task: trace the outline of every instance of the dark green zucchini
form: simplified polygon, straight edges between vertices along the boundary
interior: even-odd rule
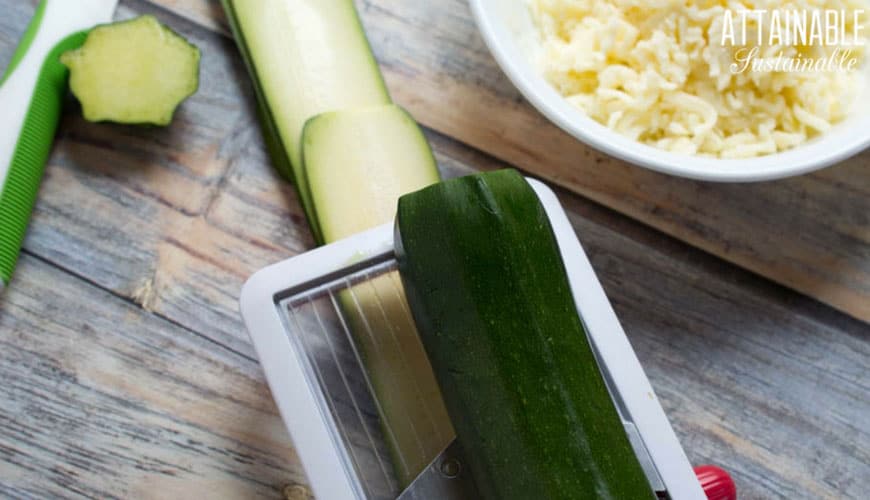
[[[526,180],[514,170],[504,170],[447,181],[402,197],[398,205],[396,250],[407,297],[459,439],[468,454],[469,468],[483,498],[519,500],[601,498],[637,500],[655,498],[627,437],[577,313],[557,243],[544,208]]]

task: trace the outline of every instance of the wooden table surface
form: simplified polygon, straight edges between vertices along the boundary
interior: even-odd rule
[[[239,316],[237,301],[242,282],[255,270],[313,247],[294,189],[271,169],[256,121],[250,84],[216,0],[122,0],[118,18],[152,12],[203,50],[201,88],[165,130],[86,123],[73,99],[68,103],[15,278],[0,303],[0,497],[25,498],[275,498],[304,492],[306,478],[273,403]],[[394,97],[424,124],[444,174],[451,176],[512,165],[562,188],[557,191],[693,464],[719,463],[734,474],[742,498],[867,498],[870,485],[870,151],[831,169],[789,180],[748,185],[717,185],[666,177],[600,155],[566,137],[525,103],[498,69],[478,35],[464,1],[363,0],[359,9]],[[0,0],[0,66],[5,66],[35,6],[35,0]]]

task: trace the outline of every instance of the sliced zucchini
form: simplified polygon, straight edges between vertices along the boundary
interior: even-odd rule
[[[233,31],[253,77],[273,159],[282,174],[294,182],[316,238],[321,239],[301,158],[301,139],[304,123],[322,112],[391,103],[390,97],[370,48],[352,0],[223,0]]]
[[[421,189],[440,180],[436,163],[425,137],[416,122],[400,106],[390,105],[353,109],[324,113],[310,120],[304,128],[303,139],[304,166],[316,212],[316,216],[325,242],[329,243],[394,220],[397,202],[401,195]]]
[[[439,181],[438,169],[429,146],[417,123],[401,108],[391,104],[324,113],[308,121],[303,132],[303,161],[318,222],[325,242],[331,242],[394,220],[397,202],[400,196]],[[397,273],[390,273],[354,287],[340,295],[341,303],[362,356],[379,403],[385,438],[392,449],[396,476],[402,486],[409,484],[450,441],[454,433],[436,382],[410,315]]]
[[[545,211],[531,187],[516,171],[505,170],[451,180],[400,198],[397,219],[397,257],[409,305],[443,393],[448,410],[469,461],[469,469],[483,498],[506,500],[606,498],[634,500],[655,498],[626,434],[577,313],[560,252]]]
[[[130,20],[96,27],[90,31],[81,48],[63,53],[60,61],[70,69],[70,88],[81,103],[85,118],[90,121],[110,121],[118,123],[168,125],[178,105],[198,89],[200,50],[152,16],[148,15]]]
[[[409,310],[398,273],[392,272],[368,280],[339,294],[341,306],[361,355],[379,406],[379,411],[384,437],[391,451],[394,473],[401,487],[407,487],[451,441],[455,434],[441,394]]]
[[[352,0],[223,0],[234,34],[251,73],[271,155],[279,170],[294,182],[317,242],[330,242],[393,220],[398,197],[440,180],[429,145],[411,117],[392,104]],[[452,440],[453,430],[395,274],[387,274],[341,293],[341,303],[380,403],[384,433],[392,449],[396,475],[404,487]]]

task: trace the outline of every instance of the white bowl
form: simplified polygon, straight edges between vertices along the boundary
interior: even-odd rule
[[[858,153],[870,145],[870,102],[866,93],[858,100],[851,116],[824,134],[796,148],[780,153],[749,159],[731,160],[699,157],[668,152],[634,141],[611,130],[586,116],[583,112],[567,102],[534,68],[528,57],[537,38],[526,0],[469,0],[478,26],[487,45],[504,72],[530,103],[549,119],[569,134],[600,151],[634,164],[664,173],[701,180],[730,182],[771,180],[802,174],[834,164]]]

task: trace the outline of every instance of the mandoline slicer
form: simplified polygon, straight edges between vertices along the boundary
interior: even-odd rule
[[[473,485],[462,470],[462,451],[454,440],[408,488],[401,492],[392,473],[391,457],[386,445],[378,415],[378,405],[339,303],[338,294],[366,285],[369,280],[397,269],[393,248],[393,225],[388,224],[306,253],[258,271],[244,286],[241,298],[241,313],[259,356],[270,387],[318,500],[370,499],[387,500],[476,499]],[[646,377],[565,214],[553,192],[538,181],[529,180],[547,211],[557,239],[577,306],[610,391],[631,442],[649,480],[660,498],[699,500],[707,498]],[[397,293],[401,293],[401,281],[394,280]]]

